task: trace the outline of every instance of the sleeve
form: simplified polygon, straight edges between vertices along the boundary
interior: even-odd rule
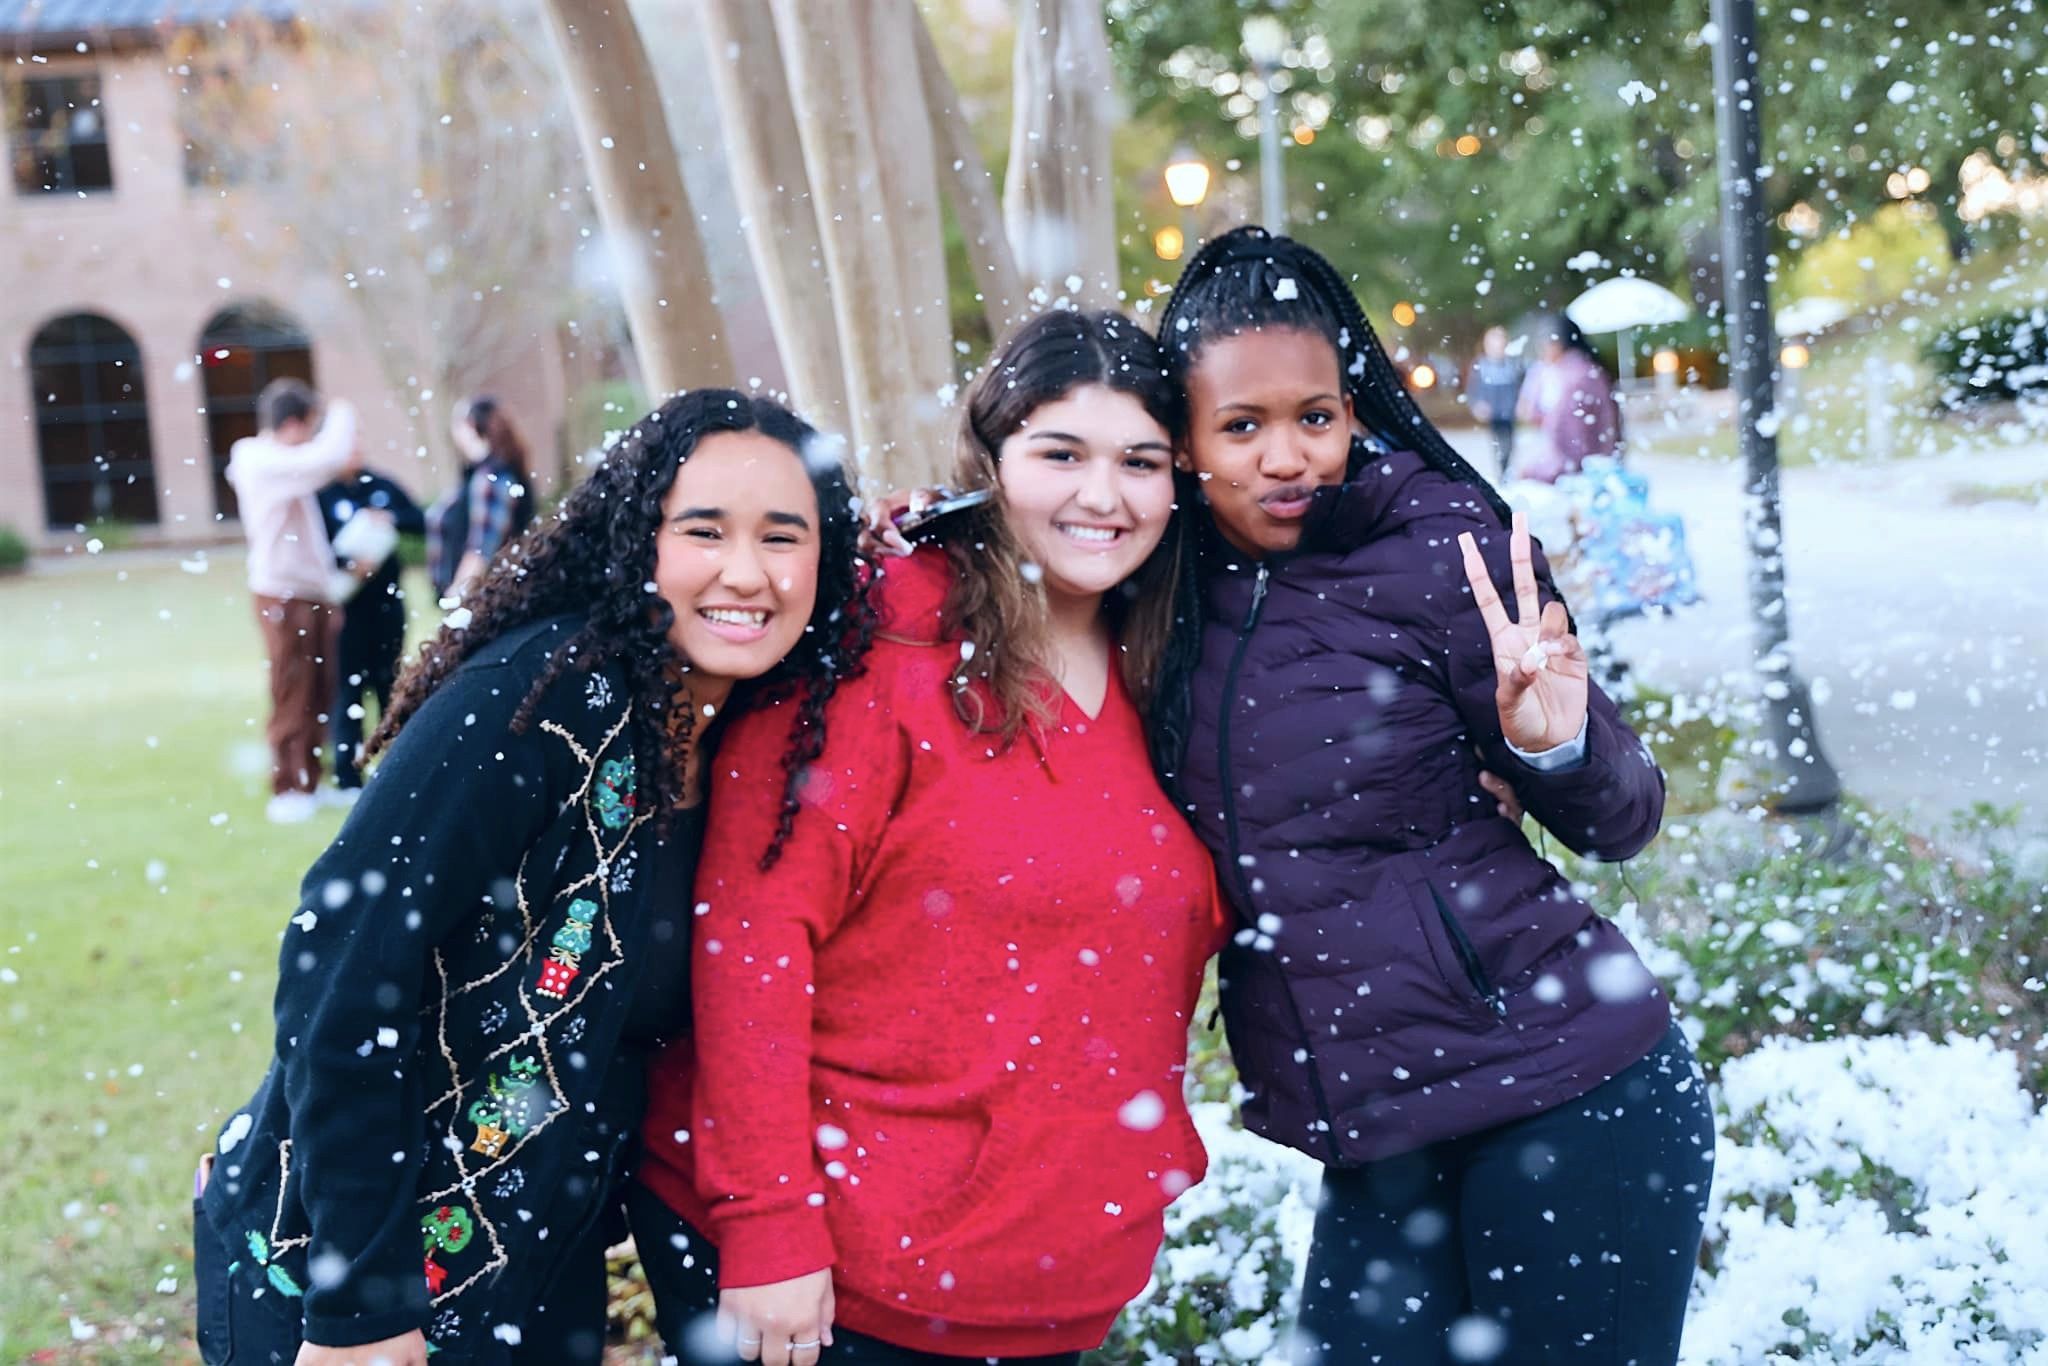
[[[489,560],[503,543],[509,531],[514,502],[508,478],[494,470],[480,469],[470,479],[470,511],[465,552]]]
[[[343,471],[355,449],[357,425],[354,407],[342,399],[330,403],[321,426],[311,439],[297,446],[286,446],[270,441],[255,442],[236,452],[238,485],[248,480],[257,483],[280,498],[315,494]]]
[[[514,736],[509,725],[529,685],[520,669],[489,667],[459,673],[420,708],[376,770],[337,838],[305,876],[299,909],[283,936],[275,1011],[277,1044],[301,1195],[311,1223],[310,1265],[315,1269],[304,1303],[306,1340],[324,1346],[357,1346],[418,1328],[428,1319],[419,1230],[411,1204],[424,1146],[422,1079],[411,1074],[432,950],[480,904],[514,883],[523,856],[550,819],[545,754],[536,731]]]
[[[764,873],[759,865],[777,825],[793,701],[739,716],[719,751],[711,816],[698,881],[692,971],[698,1068],[694,1088],[696,1181],[708,1208],[725,1288],[770,1284],[831,1266],[836,1256],[826,1217],[827,1189],[815,1143],[811,1080],[814,955],[845,917],[860,892],[861,878],[908,777],[908,751],[871,674],[843,685],[826,712],[829,737],[804,789],[802,810],[776,864]]]
[[[1518,757],[1501,732],[1491,642],[1454,553],[1445,561],[1456,581],[1448,609],[1447,672],[1453,702],[1488,766],[1510,783],[1531,815],[1579,856],[1618,862],[1639,853],[1659,830],[1665,795],[1664,778],[1647,748],[1622,718],[1614,702],[1595,684],[1589,686],[1583,764],[1545,769]],[[1489,521],[1455,529],[1472,531],[1504,601],[1513,604],[1508,531]],[[1546,605],[1558,596],[1540,543],[1533,548],[1540,597]],[[1455,546],[1455,530],[1442,540]]]

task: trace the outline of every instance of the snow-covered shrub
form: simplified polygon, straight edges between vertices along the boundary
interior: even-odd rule
[[[2014,1056],[1981,1039],[1911,1037],[1822,1041],[1771,1040],[1723,1067],[1718,1095],[1724,1113],[1705,1257],[1689,1317],[1683,1360],[1689,1366],[1803,1362],[1842,1366],[2048,1361],[2048,1294],[2041,1293],[2048,1260],[2048,1120],[2022,1087]]]
[[[2048,1088],[2048,988],[2048,888],[2025,874],[2004,841],[1999,812],[1974,812],[1968,834],[1982,849],[1971,864],[1947,857],[1890,821],[1854,810],[1855,837],[1833,851],[1794,845],[1797,827],[1759,824],[1727,814],[1671,823],[1647,853],[1620,869],[1573,865],[1593,905],[1620,911],[1618,919],[1689,1019],[1699,1024],[1698,1048],[1709,1072],[1775,1034],[1820,1039],[1855,1035],[1957,1033],[1995,1038],[2019,1052],[2029,1085]]]
[[[1228,1106],[1203,1103],[1194,1107],[1195,1120],[1211,1159],[1206,1179],[1177,1200],[1166,1215],[1166,1238],[1147,1291],[1127,1309],[1100,1351],[1086,1359],[1099,1366],[1190,1366],[1194,1363],[1284,1363],[1284,1336],[1293,1321],[1322,1169],[1314,1160],[1237,1129]]]
[[[1925,357],[1935,372],[1938,404],[1945,408],[1958,408],[1974,402],[1989,400],[2014,400],[2048,391],[2048,308],[2037,306],[1990,316],[1942,329],[1925,347]]]

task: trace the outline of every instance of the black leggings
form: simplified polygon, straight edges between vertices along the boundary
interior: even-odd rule
[[[1710,1104],[1690,1048],[1675,1026],[1662,1044],[1641,1061],[1580,1099],[1523,1120],[1353,1169],[1326,1170],[1304,1287],[1294,1358],[1305,1365],[1582,1362],[1592,1366],[1669,1366],[1676,1361],[1711,1181],[1715,1133]]]
[[[659,1330],[669,1352],[684,1366],[725,1366],[738,1360],[732,1349],[719,1341],[714,1322],[718,1297],[718,1261],[716,1251],[704,1236],[678,1216],[653,1192],[635,1182],[627,1195],[628,1214],[637,1249],[655,1301]],[[1002,1366],[1077,1366],[1079,1353],[999,1358],[949,1356],[902,1347],[834,1325],[832,1345],[820,1353],[821,1366],[855,1362],[867,1366],[967,1366],[974,1362],[998,1363]]]

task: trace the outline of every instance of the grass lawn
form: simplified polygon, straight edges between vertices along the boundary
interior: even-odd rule
[[[279,828],[265,823],[264,670],[237,553],[198,574],[152,560],[0,581],[0,1018],[5,1020],[6,1076],[0,1098],[0,1362],[191,1360],[190,1199],[192,1167],[224,1114],[252,1090],[268,1057],[276,946],[302,872],[340,823],[332,812],[303,827]]]

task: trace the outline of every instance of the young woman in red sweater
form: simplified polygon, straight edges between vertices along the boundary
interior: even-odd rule
[[[1161,1241],[1163,1208],[1202,1176],[1206,1159],[1183,1104],[1186,1037],[1204,964],[1224,932],[1207,856],[1154,781],[1142,722],[1171,622],[1171,589],[1180,568],[1171,463],[1181,412],[1154,341],[1118,314],[1042,315],[1015,335],[969,394],[958,485],[999,492],[935,547],[889,563],[876,591],[882,623],[862,677],[845,681],[827,708],[827,737],[801,795],[810,809],[772,862],[759,855],[784,818],[772,781],[790,740],[781,707],[737,717],[717,756],[710,828],[696,891],[693,961],[696,1033],[656,1062],[635,1225],[671,1350],[689,1360],[716,1353],[710,1310],[741,1357],[771,1366],[976,1359],[1072,1363],[1145,1285]]]

